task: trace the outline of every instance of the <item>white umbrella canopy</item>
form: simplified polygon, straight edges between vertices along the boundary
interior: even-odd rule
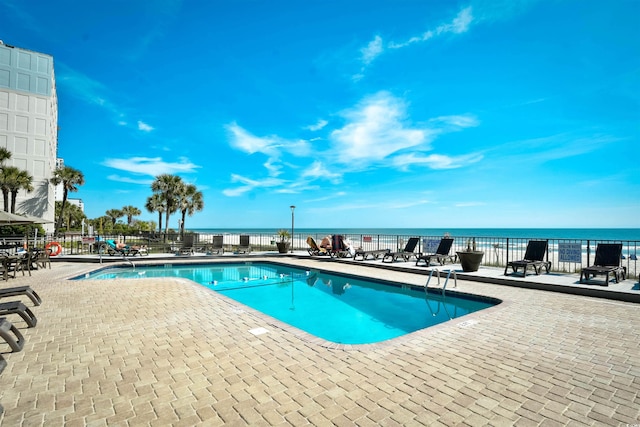
[[[26,224],[30,224],[34,223],[34,221],[24,216],[19,215],[0,210],[0,225],[11,225]]]
[[[23,213],[21,214],[16,214],[19,216],[23,217],[29,221],[30,223],[37,224],[53,223],[53,221],[49,220],[39,217]]]

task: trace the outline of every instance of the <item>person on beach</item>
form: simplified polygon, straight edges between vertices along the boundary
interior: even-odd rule
[[[331,242],[332,236],[330,235],[328,235],[324,237],[321,242],[320,247],[323,248],[327,250],[331,250],[332,246]]]

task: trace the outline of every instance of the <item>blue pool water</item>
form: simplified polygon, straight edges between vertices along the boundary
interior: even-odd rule
[[[307,270],[269,263],[228,263],[220,264],[141,266],[134,268],[117,267],[98,271],[80,278],[97,279],[169,277],[177,277],[189,279],[270,316],[316,336],[335,343],[352,344],[374,343],[390,339],[478,311],[497,304],[498,300],[482,299],[465,296],[442,295],[439,291],[425,292],[423,287],[401,286],[391,283],[313,270]]]

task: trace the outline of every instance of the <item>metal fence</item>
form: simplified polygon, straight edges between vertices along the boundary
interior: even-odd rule
[[[576,273],[594,261],[596,248],[599,243],[619,243],[623,245],[621,263],[626,268],[629,277],[638,276],[638,254],[640,250],[640,241],[631,241],[522,238],[498,237],[455,236],[451,253],[465,250],[475,242],[476,249],[484,252],[482,266],[505,267],[508,261],[523,259],[529,240],[548,240],[547,260],[551,262],[551,271],[563,273]],[[151,253],[171,253],[180,249],[183,244],[178,233],[170,233],[165,236],[156,234],[100,236],[82,236],[78,234],[69,234],[57,237],[56,241],[61,245],[66,255],[97,253],[105,240],[111,239],[131,245],[147,246]],[[416,252],[433,253],[442,236],[433,236],[351,234],[343,234],[344,238],[356,248],[368,250],[389,249],[394,251],[403,249],[410,237],[419,237],[419,243]],[[0,250],[8,251],[17,250],[27,243],[29,247],[43,247],[53,240],[52,236],[39,236],[36,240],[32,238],[28,240],[23,236],[0,236]],[[275,233],[247,233],[253,251],[276,251],[276,243],[279,239]],[[194,234],[193,245],[195,250],[206,251],[208,245],[212,245],[214,234]],[[234,252],[240,244],[240,234],[224,234],[223,239],[225,252]],[[296,234],[291,239],[292,249],[296,251],[307,250],[309,246],[306,242],[308,234]],[[320,243],[324,235],[312,234],[315,241]],[[567,258],[565,251],[567,247],[573,249],[571,256]]]

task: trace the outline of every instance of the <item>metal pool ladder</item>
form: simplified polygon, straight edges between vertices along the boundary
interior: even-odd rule
[[[453,275],[454,281],[454,288],[457,288],[457,275],[455,270],[449,269],[443,286],[442,287],[442,294],[444,297],[446,287],[451,276]],[[440,286],[440,270],[436,267],[431,270],[427,281],[425,287],[425,291],[426,293],[431,279],[435,271],[438,281],[438,286]]]

